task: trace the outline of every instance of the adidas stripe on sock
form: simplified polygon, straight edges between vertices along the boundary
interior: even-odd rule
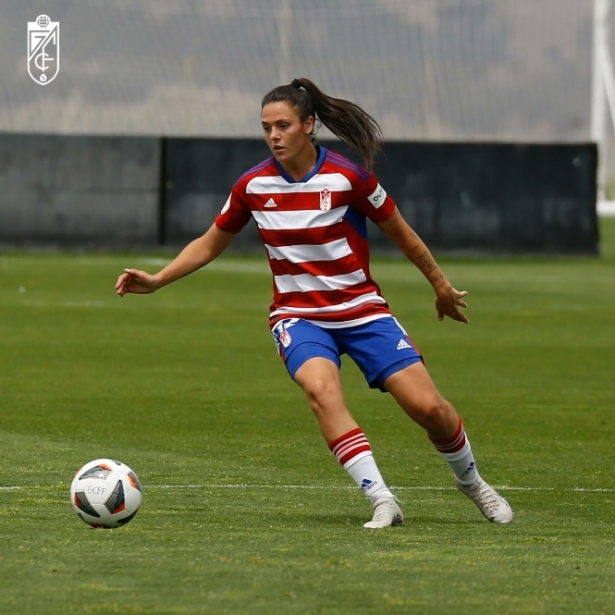
[[[431,441],[435,447],[448,464],[459,482],[464,485],[468,485],[473,483],[478,479],[478,475],[475,462],[470,443],[466,435],[461,418],[459,418],[459,425],[453,437],[446,440],[437,440],[430,437]]]
[[[340,463],[370,500],[373,501],[382,497],[393,497],[386,485],[379,471],[372,453],[369,442],[360,428],[356,428],[334,440],[328,446]]]

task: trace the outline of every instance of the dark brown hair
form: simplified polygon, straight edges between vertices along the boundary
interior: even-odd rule
[[[262,100],[261,108],[270,103],[288,101],[294,106],[298,108],[300,118],[303,123],[309,116],[314,116],[334,134],[358,153],[365,167],[371,170],[373,166],[375,156],[380,151],[383,137],[381,129],[377,122],[366,112],[353,102],[329,96],[322,92],[313,82],[306,78],[294,79],[291,84],[278,86],[265,95]]]

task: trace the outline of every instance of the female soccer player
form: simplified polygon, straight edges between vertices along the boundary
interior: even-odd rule
[[[452,405],[438,393],[414,344],[392,314],[370,272],[366,218],[377,224],[421,271],[434,288],[437,316],[467,323],[465,293],[452,286],[421,239],[403,219],[392,198],[383,189],[371,169],[382,139],[381,129],[372,117],[353,102],[328,96],[305,77],[273,89],[262,99],[261,120],[265,139],[273,155],[241,176],[209,231],[186,246],[176,259],[155,275],[129,268],[117,280],[116,294],[152,292],[203,267],[220,255],[251,217],[255,219],[274,277],[274,295],[269,322],[279,353],[291,377],[303,389],[330,450],[370,500],[374,517],[363,527],[376,528],[403,525],[403,516],[396,499],[382,479],[367,439],[345,405],[340,377],[340,355],[346,353],[359,365],[370,387],[389,392],[409,417],[421,426],[453,472],[456,486],[474,502],[489,521],[502,524],[512,522],[513,513],[507,502],[480,477],[462,422]],[[315,143],[316,124],[318,120],[358,153],[363,167]]]

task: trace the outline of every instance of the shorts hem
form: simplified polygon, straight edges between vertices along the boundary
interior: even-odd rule
[[[379,389],[383,392],[388,392],[384,387],[384,383],[389,377],[407,367],[419,362],[423,362],[421,354],[414,357],[408,357],[388,367],[379,374],[368,383],[370,388],[374,388]]]
[[[313,358],[323,358],[332,361],[341,370],[341,362],[338,356],[330,349],[324,346],[310,342],[305,342],[296,346],[290,354],[285,359],[285,366],[291,377],[294,381],[297,372],[304,363]],[[301,349],[307,345],[310,349]],[[315,349],[316,346],[320,346],[320,348]]]

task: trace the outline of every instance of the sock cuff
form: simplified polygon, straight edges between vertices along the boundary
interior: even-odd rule
[[[337,446],[342,442],[347,439],[355,436],[360,434],[363,435],[362,428],[356,428],[339,437],[328,444],[329,449],[333,452],[336,446]]]
[[[342,467],[347,470],[366,457],[372,457],[373,459],[373,454],[371,450],[365,450],[360,452],[359,452],[344,463],[342,463]]]
[[[371,448],[369,442],[360,428],[356,428],[334,440],[328,445],[331,451],[336,457],[339,462],[342,466],[347,467],[349,462],[362,453],[371,453]]]
[[[462,459],[468,455],[472,452],[471,446],[469,440],[465,438],[462,446],[458,450],[449,452],[444,451],[444,452],[437,449],[440,453],[445,455],[446,460],[452,462],[457,461]]]
[[[467,441],[461,417],[459,417],[459,423],[456,432],[451,438],[443,440],[438,440],[429,436],[429,438],[435,447],[440,453],[447,454],[455,453],[463,449]]]

